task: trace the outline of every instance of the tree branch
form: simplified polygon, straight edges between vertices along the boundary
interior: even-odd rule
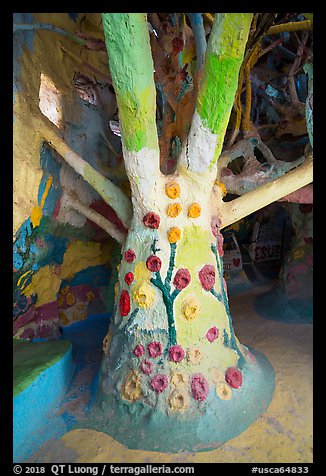
[[[221,229],[226,227],[237,221],[262,208],[309,184],[313,181],[313,159],[311,155],[302,165],[291,171],[274,181],[266,184],[238,198],[229,202],[223,202],[220,204],[221,224]]]
[[[116,185],[97,171],[86,161],[73,151],[59,135],[50,121],[44,116],[44,118],[39,118],[37,125],[44,138],[76,172],[82,176],[86,182],[90,184],[100,195],[106,203],[112,207],[123,224],[128,230],[132,216],[132,208],[130,200]]]
[[[201,13],[187,13],[195,39],[196,47],[196,66],[197,72],[201,71],[203,67],[205,59],[205,55],[207,46],[204,27],[202,15]]]
[[[290,32],[302,30],[312,30],[313,26],[313,22],[310,20],[304,20],[306,21],[296,22],[289,22],[284,24],[274,25],[269,28],[266,32],[265,35],[273,35],[285,32]]]
[[[122,232],[112,223],[103,216],[94,210],[82,203],[78,198],[68,191],[64,189],[66,193],[67,200],[67,204],[90,220],[91,221],[96,224],[102,229],[110,236],[120,243],[120,244],[124,244],[126,235]]]

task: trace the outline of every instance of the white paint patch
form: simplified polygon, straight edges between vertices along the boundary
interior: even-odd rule
[[[190,131],[186,142],[181,153],[180,163],[188,169],[189,171],[197,173],[206,173],[210,164],[213,159],[217,141],[217,134],[212,133],[208,128],[204,126],[196,108],[194,113]]]

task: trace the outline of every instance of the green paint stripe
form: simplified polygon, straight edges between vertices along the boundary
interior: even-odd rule
[[[153,74],[154,68],[150,45],[146,14],[142,13],[102,13],[104,35],[109,58],[110,71],[113,85],[116,93],[121,123],[122,139],[127,150],[136,152],[145,147],[157,150],[159,149],[156,125],[156,93]]]

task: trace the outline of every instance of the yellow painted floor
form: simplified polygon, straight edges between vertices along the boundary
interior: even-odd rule
[[[272,363],[276,374],[276,389],[271,403],[266,413],[244,432],[217,450],[199,453],[179,454],[140,451],[128,449],[105,434],[89,430],[74,430],[67,433],[59,440],[47,442],[28,462],[49,463],[168,463],[217,463],[221,462],[274,463],[313,463],[312,433],[312,324],[285,324],[260,318],[253,309],[253,300],[256,295],[267,290],[267,287],[260,287],[230,298],[230,307],[236,335],[243,344],[247,344],[264,353]]]

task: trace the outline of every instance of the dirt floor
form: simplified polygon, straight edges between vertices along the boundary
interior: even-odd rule
[[[255,296],[269,289],[268,287],[261,287],[230,297],[230,306],[235,332],[241,343],[248,345],[264,353],[270,360],[275,370],[276,378],[276,387],[272,401],[266,413],[244,432],[217,450],[199,453],[177,454],[129,450],[105,434],[89,430],[74,430],[67,433],[59,440],[48,441],[27,462],[49,463],[197,463],[241,462],[254,463],[313,463],[312,434],[312,407],[313,403],[312,386],[312,324],[287,324],[261,318],[254,312],[253,303]]]

